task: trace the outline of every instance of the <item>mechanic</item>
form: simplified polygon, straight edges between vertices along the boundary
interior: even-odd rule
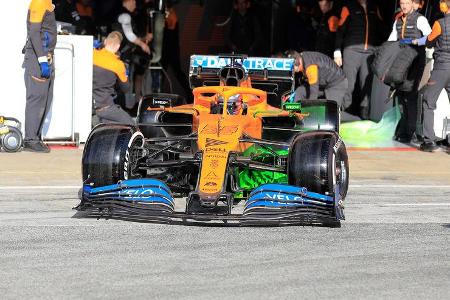
[[[421,11],[424,5],[424,0],[413,0],[413,7],[414,11],[422,12]],[[403,11],[400,9],[396,14],[394,18],[395,21],[403,16]]]
[[[315,50],[331,57],[333,57],[334,46],[335,44],[335,39],[339,21],[339,13],[334,4],[334,0],[318,0],[319,10],[320,8],[320,14],[315,18],[317,23],[316,33]]]
[[[395,41],[399,40],[401,44],[409,45],[417,52],[417,56],[412,63],[414,67],[410,69],[407,80],[412,82],[412,84],[405,84],[405,81],[397,90],[397,96],[402,109],[401,118],[397,127],[394,139],[400,142],[410,142],[415,131],[417,118],[417,110],[418,86],[422,77],[426,62],[425,51],[425,44],[427,36],[431,33],[431,28],[426,18],[414,8],[419,6],[421,0],[400,0],[400,4],[402,15],[395,20],[392,31],[387,41]]]
[[[76,29],[77,30],[80,25],[81,18],[78,12],[76,5],[76,0],[54,0],[55,10],[55,16],[58,21],[68,23],[73,25]]]
[[[436,108],[436,104],[440,94],[444,88],[450,94],[450,0],[440,0],[440,11],[444,13],[444,17],[436,21],[433,25],[431,34],[427,36],[426,47],[434,47],[434,64],[430,79],[420,92],[423,96],[423,122],[422,126],[423,142],[418,149],[428,152],[433,152],[437,150],[442,146],[449,146],[445,141],[437,138],[434,131],[434,111]]]
[[[77,26],[76,34],[85,35],[91,35],[96,36],[97,32],[95,27],[95,23],[93,17],[93,10],[94,0],[77,0],[76,3],[76,8],[80,18],[80,22],[79,26]]]
[[[369,68],[369,61],[372,57],[376,48],[382,40],[383,23],[377,7],[372,0],[349,0],[347,4],[343,6],[336,35],[334,58],[338,66],[342,66],[345,74],[348,80],[348,86],[343,105],[345,109],[352,105],[352,96],[358,76],[362,100],[360,104],[360,114],[363,119],[367,119],[369,110],[369,94],[371,87],[371,76]],[[341,51],[343,48],[343,57]]]
[[[243,103],[243,99],[241,94],[236,94],[229,97],[227,103],[227,113],[230,115],[240,115],[243,110],[244,105]],[[222,114],[223,112],[224,100],[223,96],[219,94],[220,95],[217,95],[216,101],[212,103],[211,108],[211,114]]]
[[[290,51],[287,56],[294,59],[294,72],[303,74],[302,82],[295,91],[294,101],[298,102],[304,99],[318,99],[324,97],[327,99],[336,101],[339,106],[342,110],[344,97],[348,87],[348,82],[342,69],[338,67],[332,59],[326,55],[318,52],[312,52],[306,51],[298,54],[296,51]],[[350,121],[357,120],[360,119],[347,113],[343,112],[341,117],[345,121]]]
[[[249,10],[251,5],[250,0],[234,0],[233,3],[234,9],[230,18],[230,24],[226,35],[225,36],[227,45],[230,51],[234,53],[247,54],[251,56],[257,55],[261,52],[262,36],[261,28],[256,16]]]
[[[174,0],[166,2],[166,14],[162,52],[161,64],[166,71],[170,67],[173,75],[180,85],[183,91],[187,103],[193,103],[193,97],[188,78],[184,71],[182,69],[182,64],[180,60],[180,49],[179,26],[178,18],[176,12],[174,5]]]
[[[133,108],[140,99],[142,95],[143,76],[148,66],[151,57],[150,55],[151,51],[149,45],[148,45],[153,38],[153,36],[149,31],[148,17],[146,12],[137,10],[136,0],[122,0],[122,9],[117,19],[117,23],[112,27],[116,30],[121,32],[126,37],[120,49],[121,55],[121,59],[125,60],[130,66],[130,78],[133,82],[135,96],[133,100],[129,99],[126,101],[126,105],[129,109]]]
[[[23,150],[27,151],[48,153],[51,150],[41,141],[43,123],[52,103],[53,95],[54,67],[53,62],[53,55],[56,44],[57,30],[54,10],[55,8],[51,0],[33,0],[30,2],[27,19],[27,40],[23,51],[25,55],[22,67],[26,70],[24,75],[26,90],[25,127],[25,136]]]
[[[115,88],[117,81],[123,92],[127,92],[129,88],[127,73],[125,65],[116,54],[120,48],[123,38],[121,32],[114,31],[109,34],[105,40],[103,49],[94,49],[93,58],[93,97],[95,112],[101,123],[110,123],[135,124],[130,115],[121,108],[120,105],[113,103],[117,95]]]

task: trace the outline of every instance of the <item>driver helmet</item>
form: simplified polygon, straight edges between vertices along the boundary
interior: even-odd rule
[[[229,97],[227,102],[227,106],[226,111],[227,109],[227,114],[232,115],[239,115],[242,109],[243,105],[243,100],[241,95],[240,94],[236,94]],[[224,101],[224,99],[222,95],[218,95],[216,104],[213,110],[214,112],[212,113],[222,113],[223,109]]]
[[[243,102],[242,96],[240,94],[237,94],[230,96],[227,102],[227,113],[230,115],[236,115],[240,114],[241,110],[242,110]]]

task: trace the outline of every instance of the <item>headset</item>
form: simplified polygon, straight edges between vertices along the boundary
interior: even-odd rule
[[[449,7],[447,3],[447,1],[443,0],[441,0],[440,3],[440,11],[445,14],[449,11]]]

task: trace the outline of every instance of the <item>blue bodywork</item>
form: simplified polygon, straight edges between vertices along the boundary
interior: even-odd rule
[[[211,219],[233,219],[241,221],[249,220],[268,221],[276,220],[298,222],[316,220],[320,218],[337,221],[344,219],[343,211],[339,202],[339,198],[307,191],[307,189],[283,184],[265,184],[253,190],[245,202],[242,215],[212,215]],[[154,216],[164,215],[173,218],[189,218],[190,214],[175,212],[175,200],[169,188],[164,182],[154,179],[131,179],[116,184],[94,188],[88,185],[83,185],[83,203],[99,208],[109,207],[118,208],[141,215]],[[335,195],[339,195],[339,191],[335,190]],[[197,214],[194,219],[199,219]]]
[[[278,208],[287,207],[291,208],[300,207],[305,207],[313,205],[326,206],[334,206],[334,200],[332,197],[311,192],[308,192],[306,188],[302,188],[298,187],[280,184],[265,184],[253,190],[246,202],[245,209],[248,210],[255,207]]]
[[[83,200],[89,202],[100,202],[108,201],[113,202],[122,201],[126,203],[137,204],[146,206],[150,208],[155,207],[165,208],[164,210],[174,211],[175,201],[167,185],[161,181],[153,179],[134,179],[123,181],[117,184],[106,186],[93,188],[88,185],[83,185]]]

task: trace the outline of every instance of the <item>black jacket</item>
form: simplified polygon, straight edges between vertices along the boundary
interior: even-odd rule
[[[351,46],[361,48],[366,50],[374,46],[378,46],[381,42],[383,38],[383,34],[385,26],[380,17],[376,6],[373,1],[368,0],[367,5],[367,14],[357,0],[349,0],[343,7],[341,13],[338,30],[336,36],[335,49],[340,50]]]

